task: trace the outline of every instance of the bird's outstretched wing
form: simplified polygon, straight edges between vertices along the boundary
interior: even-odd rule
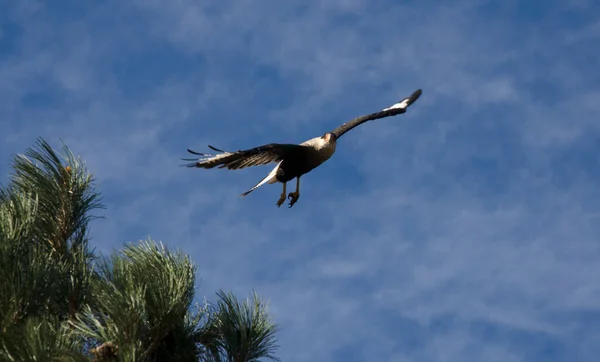
[[[409,96],[399,102],[381,111],[374,113],[358,117],[346,123],[331,131],[337,138],[339,138],[352,129],[366,122],[387,117],[394,116],[405,113],[408,107],[412,104],[422,95],[422,89],[418,89]]]
[[[192,154],[197,155],[202,157],[195,159],[181,159],[185,161],[194,161],[183,166],[209,169],[214,167],[225,168],[232,170],[241,169],[246,167],[262,165],[280,161],[286,156],[305,151],[305,146],[290,144],[280,144],[272,143],[265,145],[245,150],[239,150],[234,152],[224,151],[209,145],[208,147],[220,153],[216,154],[207,154],[201,153],[188,149],[187,151]]]

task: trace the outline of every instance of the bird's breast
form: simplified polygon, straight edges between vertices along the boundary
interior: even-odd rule
[[[309,162],[311,166],[316,167],[320,165],[326,161],[334,154],[335,150],[335,144],[327,144],[322,147],[315,150],[309,154]]]
[[[332,145],[331,143],[326,145],[322,148],[319,151],[321,155],[324,159],[324,161],[328,159],[334,154],[335,150],[335,146],[334,142]]]

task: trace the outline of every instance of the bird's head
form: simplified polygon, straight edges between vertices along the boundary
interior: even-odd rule
[[[335,143],[337,138],[334,133],[329,132],[327,133],[320,137],[327,143]]]

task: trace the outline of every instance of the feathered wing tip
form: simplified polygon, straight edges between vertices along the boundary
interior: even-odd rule
[[[195,155],[204,156],[215,156],[211,154],[206,154],[197,152],[190,149],[187,149],[188,152]],[[209,148],[217,152],[224,153],[228,152],[227,151],[221,150],[211,145],[208,145]]]
[[[181,158],[182,161],[193,161],[190,163],[188,163],[180,166],[193,168],[195,167],[199,167],[199,162],[198,158]],[[190,149],[187,149],[188,152],[194,155],[201,156],[201,157],[210,158],[218,156],[219,155],[213,154],[201,153]],[[211,145],[208,145],[209,148],[213,150],[222,154],[229,153],[229,152],[222,150],[219,149]]]
[[[410,97],[408,97],[408,102],[407,106],[409,106],[413,103],[421,96],[422,92],[422,90],[420,89],[418,89],[412,93]]]
[[[215,151],[223,153],[227,152],[228,151],[224,151],[216,148],[214,146],[208,145],[209,148]]]
[[[211,169],[215,167],[233,170],[254,166],[262,165],[281,160],[288,154],[301,151],[303,147],[298,145],[290,144],[277,144],[273,143],[244,150],[230,151],[225,151],[209,145],[211,149],[218,152],[218,154],[205,154],[187,149],[190,153],[201,157],[194,159],[182,159],[186,161],[196,161],[184,166],[198,168]]]
[[[389,107],[384,109],[383,111],[385,111],[393,109],[405,109],[407,108],[412,104],[420,97],[422,93],[422,89],[418,89],[412,93],[409,97],[405,98],[399,102]]]

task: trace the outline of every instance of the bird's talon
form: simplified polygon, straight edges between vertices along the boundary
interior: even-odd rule
[[[300,196],[298,192],[291,192],[290,194],[289,192],[288,198],[290,199],[289,206],[290,208],[298,201],[299,197]]]
[[[282,194],[277,203],[277,206],[280,207],[285,201],[285,194]]]

